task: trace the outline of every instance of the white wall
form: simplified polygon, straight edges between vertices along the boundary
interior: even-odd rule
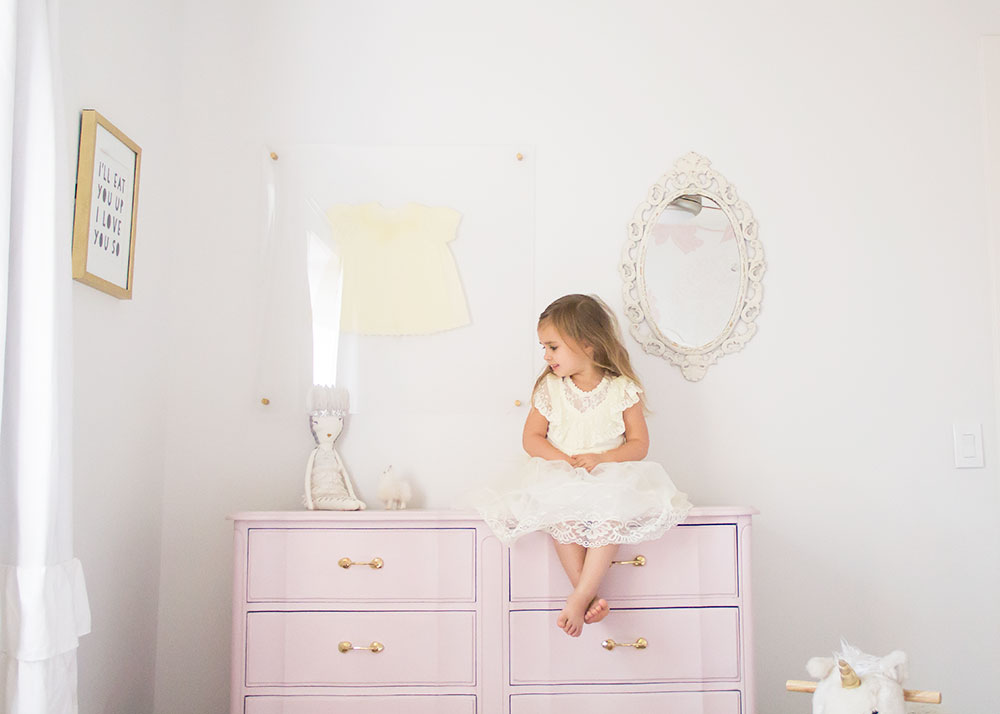
[[[123,302],[76,282],[73,287],[74,335],[74,461],[75,547],[84,567],[92,613],[92,632],[81,640],[79,655],[79,696],[81,713],[152,712],[159,589],[164,433],[168,373],[166,319],[166,292],[174,194],[171,156],[176,144],[173,127],[177,113],[175,95],[178,76],[171,62],[177,17],[168,4],[131,3],[124,0],[95,0],[84,3],[62,3],[60,23],[62,66],[68,133],[72,138],[74,176],[80,109],[95,108],[142,147],[133,300]]]
[[[155,712],[224,711],[228,700],[230,529],[224,515],[238,510],[296,508],[309,438],[296,394],[262,410],[254,393],[260,222],[259,148],[280,141],[352,144],[524,144],[536,147],[535,308],[568,291],[598,292],[620,306],[617,266],[628,220],[650,184],[688,149],[708,155],[756,211],[768,264],[760,332],[741,354],[725,358],[698,384],[629,345],[653,403],[651,457],[662,462],[697,503],[757,505],[754,572],[759,704],[764,712],[802,712],[806,698],[783,692],[784,679],[804,677],[803,662],[833,649],[842,634],[869,651],[907,650],[912,658],[911,686],[945,691],[941,714],[989,710],[993,697],[980,673],[1000,667],[996,594],[1000,591],[997,450],[981,111],[979,35],[1000,30],[1000,9],[993,3],[839,3],[811,9],[799,3],[527,2],[498,3],[186,2],[174,45],[171,20],[112,0],[95,0],[66,14],[71,95],[104,111],[145,148],[136,301],[122,305],[80,286],[77,290],[77,548],[89,572],[96,624],[80,651],[83,711],[146,710],[149,652],[111,660],[111,647],[147,640],[157,574],[134,564],[156,545],[162,480],[162,537]],[[86,64],[110,67],[115,59],[92,41],[95,11],[114,8],[138,45],[129,64],[114,63],[133,82],[94,78]],[[959,471],[952,468],[951,423],[983,421],[988,468]],[[100,681],[87,667],[130,668],[117,682],[141,681],[132,707],[107,704],[130,685]],[[112,387],[80,377],[124,354],[127,379]],[[472,465],[478,460],[442,418],[438,449]],[[100,448],[93,437],[101,424],[113,424],[127,450]],[[349,465],[371,447],[345,435],[344,453]],[[130,605],[134,633],[107,609]],[[431,476],[421,484],[430,506],[438,505]],[[370,474],[358,486],[372,494]]]

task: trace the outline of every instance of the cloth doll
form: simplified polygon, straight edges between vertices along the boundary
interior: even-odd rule
[[[345,389],[317,385],[312,388],[309,398],[309,410],[310,428],[317,445],[310,455],[306,466],[304,503],[309,510],[364,510],[367,505],[356,497],[348,472],[334,444],[342,431],[348,408],[348,395]]]

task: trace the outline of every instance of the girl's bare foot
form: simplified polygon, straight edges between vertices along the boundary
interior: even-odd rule
[[[591,602],[584,616],[584,622],[588,624],[599,622],[605,618],[609,613],[610,609],[607,603],[603,598],[596,597]]]
[[[583,599],[574,592],[567,598],[566,605],[560,613],[557,619],[557,626],[569,635],[573,637],[578,637],[582,632],[584,622],[584,618],[587,608],[587,601]]]

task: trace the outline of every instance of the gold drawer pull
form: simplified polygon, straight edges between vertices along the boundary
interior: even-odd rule
[[[647,639],[640,637],[633,643],[620,643],[616,642],[612,639],[607,639],[602,642],[601,646],[610,652],[616,647],[633,647],[638,650],[647,648],[648,644]]]
[[[375,654],[382,652],[385,648],[383,644],[376,641],[374,641],[368,646],[356,646],[348,641],[342,641],[338,643],[338,650],[342,653],[346,653],[353,650],[367,650]]]
[[[619,561],[612,561],[612,565],[621,564],[628,565],[632,565],[637,567],[641,567],[646,564],[646,560],[645,556],[641,555],[637,555],[633,560]]]
[[[342,568],[347,569],[354,565],[366,565],[375,570],[380,569],[384,566],[384,562],[380,557],[376,557],[368,562],[356,562],[351,560],[350,558],[345,557],[338,560],[338,565]]]

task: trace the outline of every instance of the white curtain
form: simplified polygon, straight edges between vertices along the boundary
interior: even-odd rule
[[[77,712],[76,653],[78,638],[90,630],[90,616],[81,566],[72,551],[71,369],[70,256],[72,195],[68,154],[58,98],[54,54],[55,7],[44,0],[0,0],[0,52],[3,56],[0,95],[0,281],[0,338],[3,342],[0,432],[0,700],[7,714],[58,714]]]

